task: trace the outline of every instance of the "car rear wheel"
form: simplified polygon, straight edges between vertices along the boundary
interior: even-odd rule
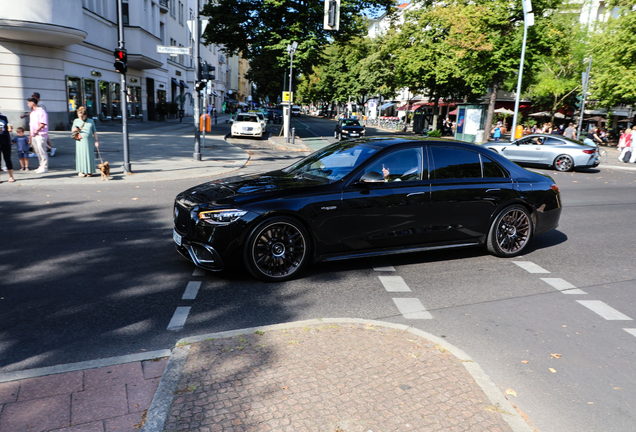
[[[519,205],[514,205],[503,209],[495,219],[490,229],[487,240],[487,250],[494,255],[501,257],[512,257],[521,253],[527,245],[532,235],[532,223],[530,215],[527,209]]]
[[[554,165],[555,169],[562,172],[566,172],[570,171],[574,168],[574,164],[573,160],[570,156],[563,154],[565,155],[560,155],[556,157],[554,161]]]
[[[253,276],[266,282],[286,281],[296,276],[306,264],[309,258],[309,235],[303,226],[294,219],[287,217],[274,217],[263,222],[254,228],[251,232],[246,243],[244,251],[244,259],[248,269]]]

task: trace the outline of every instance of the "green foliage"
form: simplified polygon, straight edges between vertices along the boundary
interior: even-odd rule
[[[630,3],[629,7],[625,7],[618,18],[611,18],[591,40],[591,52],[602,54],[593,56],[590,88],[593,98],[601,101],[601,105],[608,107],[624,104],[634,104],[636,100],[636,12]]]
[[[436,129],[429,132],[428,132],[427,136],[430,137],[440,137],[442,136],[442,132],[440,130]]]
[[[189,100],[189,106],[193,106],[194,102],[193,98],[190,92],[185,92],[187,93],[180,94],[176,96],[175,101],[178,105],[180,110],[181,110],[185,109],[185,105]]]

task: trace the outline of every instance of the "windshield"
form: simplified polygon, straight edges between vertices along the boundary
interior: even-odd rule
[[[327,147],[311,155],[291,166],[284,169],[284,172],[294,175],[305,176],[305,175],[327,179],[332,182],[341,179],[367,159],[379,149],[367,143],[351,141],[341,143],[337,143]]]
[[[250,115],[244,114],[243,115],[239,114],[238,116],[237,114],[237,122],[258,122],[258,117],[254,115]]]
[[[343,126],[360,126],[360,124],[358,120],[343,120]]]

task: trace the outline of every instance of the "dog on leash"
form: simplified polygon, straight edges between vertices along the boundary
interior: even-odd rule
[[[99,169],[101,173],[101,177],[102,181],[106,180],[107,182],[109,179],[110,171],[110,167],[108,161],[98,164],[97,168]]]

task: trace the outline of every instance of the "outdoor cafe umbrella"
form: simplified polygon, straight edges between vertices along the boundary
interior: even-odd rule
[[[552,115],[553,114],[547,111],[542,111],[535,113],[529,114],[529,116],[534,117],[551,117]],[[566,116],[564,114],[557,112],[554,115],[555,118],[563,119]]]
[[[495,109],[494,112],[495,113],[511,115],[515,114],[514,113],[514,111],[507,109],[502,107],[502,108]]]

